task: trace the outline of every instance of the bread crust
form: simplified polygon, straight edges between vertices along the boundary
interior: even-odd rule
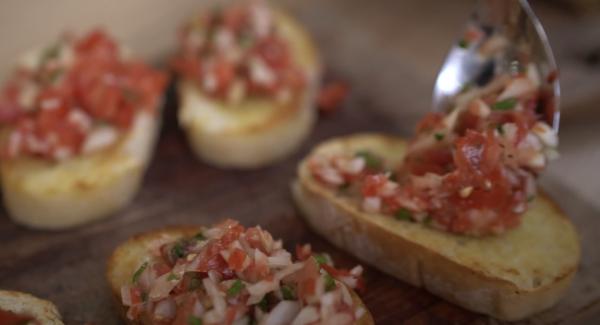
[[[49,230],[70,228],[108,216],[128,204],[139,189],[156,142],[160,125],[160,118],[149,113],[143,112],[137,115],[133,127],[118,144],[101,152],[75,157],[66,161],[56,163],[34,158],[22,158],[12,161],[0,161],[0,171],[4,203],[11,217],[15,222],[29,227]]]
[[[16,291],[0,290],[0,309],[12,312],[19,315],[26,315],[32,317],[44,325],[63,325],[61,317],[56,307],[52,302],[38,298],[32,295],[25,293]]]
[[[224,112],[227,119],[241,119],[234,110],[243,108],[227,104],[222,101],[211,99],[203,95],[196,85],[192,81],[179,80],[177,87],[181,104],[178,115],[180,125],[185,130],[192,149],[197,157],[220,167],[246,169],[262,167],[284,158],[296,150],[311,131],[317,115],[313,106],[320,85],[321,65],[314,42],[299,23],[285,13],[275,10],[276,24],[288,32],[284,34],[290,42],[293,53],[307,77],[306,87],[299,92],[292,94],[290,101],[284,104],[279,103],[274,99],[265,100],[259,104],[263,110],[269,112],[258,121],[212,131],[204,125],[204,115],[199,116],[198,111],[214,110]]]
[[[443,253],[439,247],[428,245],[415,238],[426,231],[428,238],[435,240],[453,236],[457,240],[466,240],[465,237],[445,233],[412,223],[397,221],[389,217],[369,215],[360,211],[354,204],[338,199],[332,191],[313,180],[304,161],[298,167],[298,180],[292,184],[293,197],[311,228],[341,248],[385,272],[413,285],[421,287],[445,299],[474,311],[484,313],[503,320],[515,320],[522,319],[554,305],[568,287],[576,271],[580,256],[579,242],[573,226],[548,197],[542,193],[535,203],[549,206],[553,218],[560,219],[569,235],[567,240],[572,256],[569,260],[556,262],[558,269],[552,279],[540,285],[526,286],[521,282],[496,274],[492,266],[487,266],[484,259],[465,261],[461,257]],[[403,150],[405,144],[403,140],[382,135],[364,134],[330,140],[317,147],[312,153],[327,151],[334,147],[340,150],[361,142],[384,148]],[[507,272],[526,272],[523,270],[514,270],[500,264],[499,268],[505,267]],[[407,227],[407,231],[400,233],[393,227]],[[496,241],[508,241],[511,239],[492,239]]]
[[[191,236],[201,231],[204,227],[194,226],[173,226],[165,228],[159,229],[136,235],[132,237],[120,245],[114,250],[107,263],[106,276],[114,299],[115,305],[121,316],[128,325],[141,324],[138,322],[133,322],[126,317],[127,308],[121,303],[120,288],[131,281],[131,276],[137,269],[148,257],[142,254],[147,252],[147,248],[158,241],[171,241],[179,238]],[[354,301],[364,308],[366,312],[357,323],[357,325],[370,325],[374,324],[372,316],[364,304],[353,290],[350,290]]]

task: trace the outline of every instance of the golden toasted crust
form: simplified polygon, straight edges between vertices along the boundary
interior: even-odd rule
[[[387,216],[363,213],[354,200],[337,194],[314,180],[308,170],[305,159],[298,167],[298,179],[292,186],[294,197],[311,227],[339,247],[387,273],[469,309],[507,320],[521,319],[554,305],[570,283],[576,271],[580,256],[579,242],[574,227],[548,197],[542,194],[533,202],[518,228],[500,236],[476,238],[455,235],[432,229],[419,224],[396,220]],[[351,153],[366,148],[382,156],[391,165],[401,162],[406,144],[401,139],[380,135],[360,134],[328,141],[317,147],[309,157],[317,153]]]
[[[110,149],[88,155],[79,156],[62,162],[55,163],[39,159],[27,158],[0,162],[0,171],[4,203],[14,221],[30,227],[44,229],[62,229],[77,226],[109,215],[129,203],[138,190],[155,144],[160,124],[159,118],[146,113],[139,113],[136,117],[133,127],[123,140]]]
[[[260,167],[281,159],[294,151],[309,134],[315,120],[314,100],[319,87],[321,75],[321,65],[314,43],[301,25],[285,13],[275,10],[276,23],[280,28],[283,37],[289,41],[293,58],[307,75],[307,86],[299,92],[291,94],[290,102],[280,103],[274,98],[248,98],[238,104],[230,104],[220,100],[215,100],[203,95],[196,85],[190,81],[181,80],[177,86],[180,100],[179,123],[186,132],[192,148],[198,157],[221,167],[246,168]]]
[[[159,243],[172,241],[179,238],[193,236],[204,228],[197,226],[175,226],[156,230],[137,235],[129,239],[117,247],[109,258],[107,265],[106,276],[114,298],[115,303],[123,319],[129,324],[138,324],[129,320],[125,317],[126,313],[126,308],[122,305],[121,300],[120,290],[123,285],[130,283],[133,274],[149,257],[147,256],[148,248]],[[351,290],[352,298],[366,311],[357,324],[362,325],[369,325],[374,324],[373,318],[356,293]]]
[[[26,293],[14,291],[0,290],[0,309],[12,312],[19,315],[26,315],[32,317],[44,325],[63,325],[60,315],[55,305],[49,301],[41,299]]]

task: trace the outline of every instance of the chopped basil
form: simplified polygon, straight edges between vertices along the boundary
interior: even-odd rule
[[[513,109],[517,103],[517,99],[513,98],[509,98],[504,100],[497,102],[492,105],[492,110],[503,110],[501,111],[509,110]]]
[[[281,288],[281,292],[284,300],[296,300],[295,295],[292,287],[285,285],[284,284]]]
[[[196,240],[201,241],[206,240],[206,237],[201,233],[203,232],[198,232],[200,233],[197,233],[194,237]]]
[[[356,152],[355,156],[364,158],[366,163],[366,166],[371,169],[378,169],[381,167],[382,163],[381,158],[378,157],[372,153],[366,150],[361,150],[357,152]]]
[[[191,278],[188,285],[188,290],[192,291],[197,289],[200,288],[201,284],[201,281],[197,278]]]
[[[190,315],[188,319],[188,325],[202,325],[202,319],[199,318],[192,315]]]
[[[147,267],[148,266],[148,262],[144,262],[135,272],[132,278],[132,283],[136,284],[138,280],[141,275]]]
[[[403,220],[408,221],[412,220],[412,215],[411,211],[405,208],[400,208],[395,214],[395,218],[399,220]]]
[[[167,278],[168,281],[174,281],[179,280],[179,277],[173,273],[170,273]]]
[[[185,256],[185,251],[183,247],[182,243],[176,243],[171,249],[171,255],[177,258],[181,258]]]
[[[227,296],[234,296],[240,293],[241,291],[245,286],[243,282],[241,280],[237,279],[231,286],[227,291]]]
[[[434,136],[437,141],[441,141],[443,140],[445,135],[442,133],[435,133]]]
[[[48,81],[51,83],[55,83],[61,75],[63,75],[64,70],[60,68],[59,68],[50,72],[48,76]]]
[[[334,278],[328,273],[326,273],[324,278],[325,282],[325,291],[331,291],[331,290],[335,289],[336,286]]]
[[[262,311],[266,312],[268,309],[268,301],[266,295],[265,295],[257,305]]]
[[[42,65],[46,63],[49,60],[56,58],[60,53],[60,44],[58,43],[48,47],[43,51],[41,59],[41,63]]]
[[[462,39],[458,41],[458,46],[462,48],[466,49],[469,45],[468,41],[464,39]]]
[[[313,256],[319,265],[327,264],[327,258],[323,255],[318,254],[314,254]]]

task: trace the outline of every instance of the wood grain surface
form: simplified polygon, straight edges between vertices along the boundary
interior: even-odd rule
[[[293,248],[296,243],[310,242],[316,250],[330,251],[336,262],[344,266],[351,266],[360,262],[334,248],[325,241],[310,232],[296,211],[289,192],[289,183],[294,176],[296,163],[315,144],[329,137],[361,131],[377,131],[409,136],[416,119],[428,108],[430,91],[437,66],[431,62],[441,62],[446,44],[424,41],[422,37],[440,34],[445,39],[455,36],[455,29],[448,30],[441,26],[459,24],[462,18],[446,1],[441,3],[438,25],[423,24],[423,16],[413,15],[408,10],[427,12],[426,17],[439,17],[425,10],[433,1],[418,1],[402,2],[380,1],[370,6],[351,6],[359,1],[330,1],[323,3],[312,0],[295,2],[289,6],[305,22],[318,40],[331,75],[346,80],[352,88],[351,96],[344,107],[334,115],[322,117],[311,137],[295,155],[272,167],[247,172],[220,170],[198,161],[193,157],[175,120],[176,101],[171,90],[165,109],[165,120],[156,153],[141,191],[130,206],[108,219],[69,231],[51,232],[35,231],[14,225],[6,215],[5,209],[0,209],[0,288],[25,291],[53,301],[59,308],[67,324],[120,324],[104,276],[106,259],[117,245],[135,233],[175,224],[211,224],[225,217],[237,218],[247,226],[259,224],[283,240],[287,248]],[[580,234],[583,250],[582,263],[573,285],[564,299],[556,307],[522,323],[600,323],[600,253],[597,242],[600,231],[600,213],[590,204],[554,178],[544,177],[541,182],[544,188],[572,218]],[[368,291],[362,296],[378,324],[445,324],[485,324],[498,322],[447,303],[421,289],[410,286],[383,274],[367,265],[365,273]],[[418,34],[404,32],[402,41],[396,38],[399,32],[413,26],[422,26]],[[313,5],[319,2],[318,11]]]
[[[247,226],[258,224],[272,232],[275,237],[283,238],[287,248],[292,249],[296,243],[311,242],[317,250],[329,251],[340,265],[351,266],[359,262],[340,252],[310,232],[302,221],[292,203],[288,188],[298,160],[316,143],[329,137],[359,131],[393,132],[393,125],[387,117],[377,113],[377,103],[367,96],[354,93],[339,113],[321,119],[313,135],[298,153],[276,166],[249,172],[231,171],[216,169],[194,159],[181,132],[177,127],[174,114],[176,102],[171,91],[165,112],[165,123],[153,162],[149,170],[142,190],[129,207],[111,218],[78,229],[56,232],[40,232],[19,227],[10,222],[3,211],[0,220],[0,288],[26,291],[55,302],[61,311],[67,324],[81,324],[87,322],[98,324],[118,324],[117,314],[113,307],[104,277],[106,259],[117,244],[134,234],[166,225],[183,224],[211,224],[224,217],[234,217]],[[487,318],[464,310],[441,300],[422,290],[411,286],[366,267],[367,292],[362,297],[379,324],[396,324],[402,322],[409,324],[463,323],[479,324],[493,321]],[[534,318],[535,322],[550,323],[571,320],[592,312],[599,307],[600,292],[597,278],[600,267],[599,251],[593,248],[593,236],[600,232],[597,214],[578,199],[562,191],[559,185],[550,183],[546,188],[559,197],[559,202],[574,219],[581,233],[584,246],[584,260],[571,292],[557,307]]]

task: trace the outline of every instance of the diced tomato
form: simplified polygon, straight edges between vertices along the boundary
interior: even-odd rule
[[[368,197],[377,196],[379,191],[385,183],[387,183],[388,179],[385,175],[381,174],[377,174],[371,175],[366,176],[362,185],[361,189],[363,196]]]
[[[349,90],[348,86],[344,83],[340,82],[334,82],[328,84],[322,88],[317,99],[318,107],[324,112],[332,112],[336,110],[342,103],[347,96]]]
[[[295,249],[297,258],[301,261],[303,261],[307,259],[311,256],[312,256],[312,252],[311,245],[309,244],[301,245],[297,244]]]
[[[436,112],[431,112],[426,114],[424,118],[417,124],[416,131],[418,133],[427,132],[437,128],[441,126],[443,119],[444,115],[442,113]]]
[[[242,271],[244,262],[245,262],[247,255],[243,250],[236,248],[234,248],[229,257],[227,262],[229,267],[230,268],[238,272]]]

